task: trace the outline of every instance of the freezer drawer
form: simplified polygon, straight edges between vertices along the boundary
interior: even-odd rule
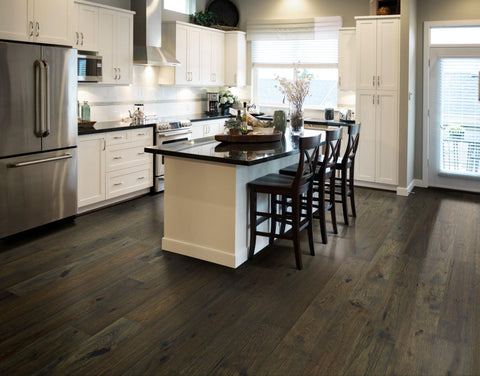
[[[57,220],[75,215],[77,207],[77,148],[70,148],[59,151],[40,153],[20,157],[0,159],[0,238]]]

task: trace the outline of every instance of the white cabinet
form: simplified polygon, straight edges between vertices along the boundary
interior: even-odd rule
[[[72,15],[73,0],[0,0],[0,39],[21,41],[52,44],[71,45],[69,34],[69,25]]]
[[[222,31],[204,29],[201,34],[200,59],[200,64],[201,82],[205,85],[209,85],[222,86],[224,83],[224,51],[225,37]]]
[[[245,32],[237,31],[225,32],[225,85],[232,86],[246,86],[246,36]]]
[[[357,47],[357,90],[398,90],[399,69],[400,37],[400,21],[398,16],[387,17],[383,16],[383,18],[379,17],[372,18],[362,17],[357,17],[356,39]]]
[[[192,122],[192,133],[191,137],[194,139],[205,137],[211,137],[217,134],[223,133],[224,129],[225,119],[217,119],[198,121]]]
[[[153,159],[152,155],[144,152],[144,148],[153,144],[153,128],[138,128],[133,129],[79,136],[78,149],[78,208],[84,208],[93,204],[97,207],[101,207],[104,201],[114,199],[153,186]]]
[[[96,203],[105,199],[105,153],[106,145],[105,132],[98,134],[84,135],[78,137],[78,207],[80,207]]]
[[[99,53],[103,60],[103,83],[110,84],[131,84],[133,75],[133,12],[128,11],[99,8]]]
[[[99,11],[98,7],[80,3],[75,3],[74,12],[74,29],[71,34],[73,39],[72,41],[73,47],[80,50],[93,51],[98,51],[98,15]]]
[[[342,28],[339,30],[338,63],[338,87],[340,90],[351,91],[355,90],[356,84],[356,53],[355,46],[356,32],[355,28]]]
[[[356,103],[357,121],[361,123],[360,140],[356,163],[355,177],[357,181],[364,181],[383,186],[396,186],[398,182],[399,126],[399,105],[398,101],[399,81],[399,51],[400,25],[398,16],[392,17],[358,17],[356,32],[357,54],[357,82]]]

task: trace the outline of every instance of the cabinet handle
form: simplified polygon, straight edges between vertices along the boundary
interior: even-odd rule
[[[118,79],[117,68],[113,68],[114,72],[114,80],[117,80]]]
[[[112,137],[115,139],[123,139],[123,136],[116,136]]]
[[[380,105],[380,97],[381,96],[377,95],[377,104]]]
[[[123,157],[121,156],[116,156],[112,158],[115,160],[123,159]]]
[[[35,23],[36,27],[36,37],[39,37],[40,31],[40,27],[39,22],[37,22]]]
[[[116,68],[118,69],[118,80],[121,80],[121,69],[120,68]]]
[[[34,33],[34,26],[33,21],[30,21],[29,24],[30,29],[30,33],[29,36],[32,37]]]
[[[341,76],[339,76],[338,83],[338,87],[339,87],[343,86],[341,84]]]
[[[137,136],[145,136],[145,133],[138,133]]]
[[[377,76],[377,87],[380,87],[380,76]]]
[[[103,143],[103,151],[107,150],[106,149],[106,139],[104,138],[102,139]]]
[[[79,33],[81,34],[81,44],[83,47],[84,43],[84,36],[83,32]]]
[[[137,155],[143,155],[146,153],[142,152],[138,152],[140,153],[137,153]]]
[[[375,85],[376,79],[374,75],[372,81],[372,86],[375,87]]]
[[[115,186],[119,186],[123,184],[123,182],[120,182],[112,184]]]
[[[145,178],[143,175],[142,177],[138,177],[137,180],[141,180],[145,179]]]
[[[79,33],[77,32],[75,32],[76,36],[76,45],[79,45]]]
[[[375,102],[375,95],[373,95],[372,98],[372,103],[374,106]]]

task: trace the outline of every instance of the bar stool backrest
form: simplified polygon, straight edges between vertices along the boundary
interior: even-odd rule
[[[326,130],[326,141],[324,153],[323,158],[319,172],[323,176],[328,169],[333,170],[335,168],[338,158],[340,154],[341,141],[341,137],[342,131],[340,127],[335,129],[330,129]]]
[[[360,124],[356,124],[352,125],[348,125],[348,141],[343,158],[343,163],[347,163],[348,161],[353,162],[358,148],[360,134],[359,133],[360,128]]]
[[[294,187],[299,187],[306,186],[313,181],[313,177],[315,172],[318,160],[320,143],[321,143],[321,134],[319,134],[314,136],[302,137],[299,138],[299,143],[300,155],[298,167],[295,176],[293,184]]]

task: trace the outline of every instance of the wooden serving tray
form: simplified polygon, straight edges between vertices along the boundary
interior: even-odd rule
[[[281,140],[284,134],[280,131],[276,131],[272,134],[254,134],[251,132],[245,135],[218,134],[214,136],[217,141],[233,143],[255,143],[272,142]]]
[[[88,129],[92,129],[96,121],[80,121],[78,122],[78,126],[79,128]]]

